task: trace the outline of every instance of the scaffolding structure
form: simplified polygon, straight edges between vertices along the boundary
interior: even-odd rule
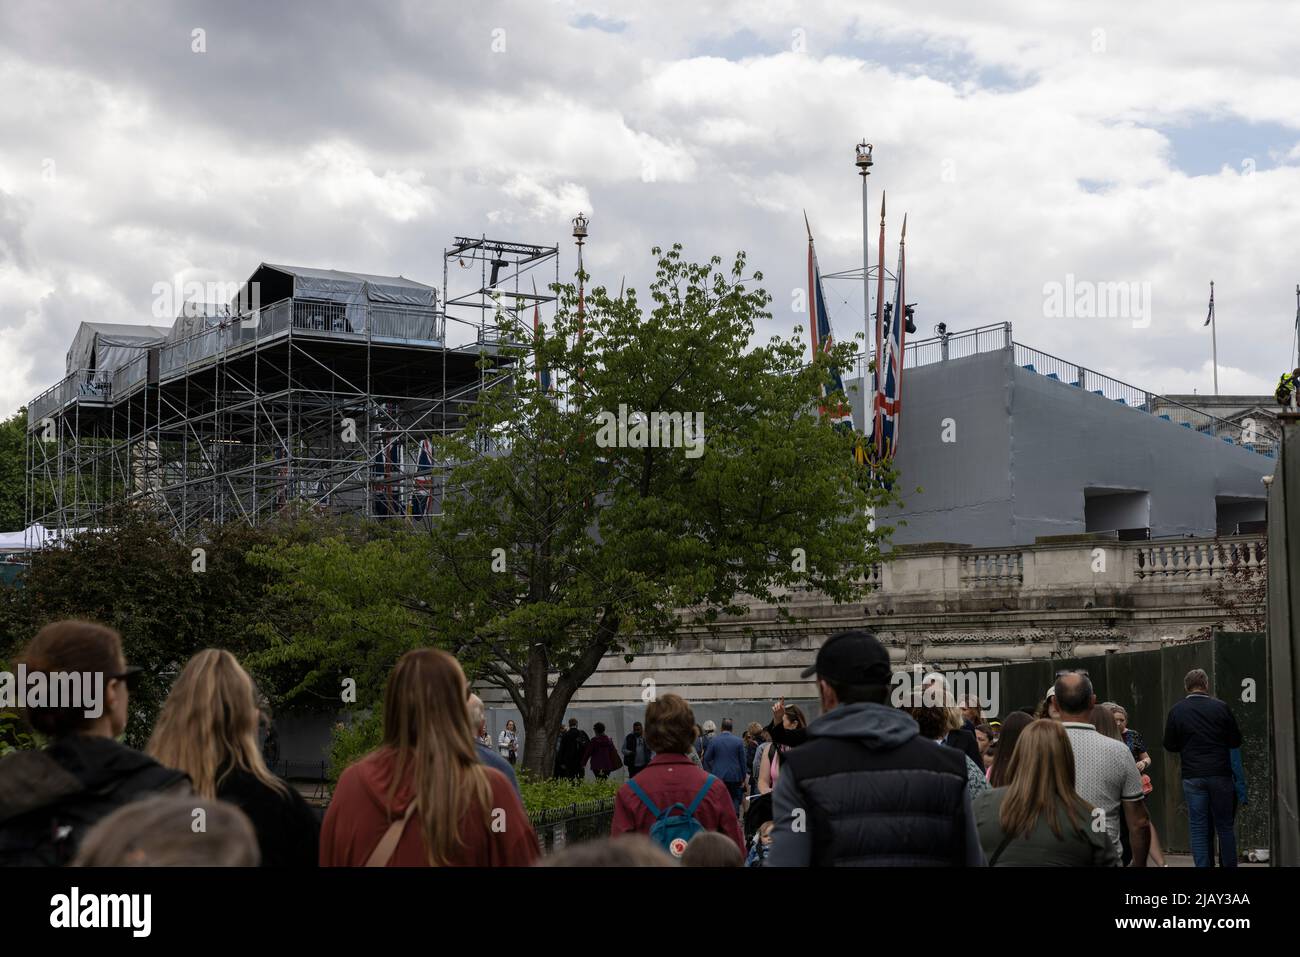
[[[553,301],[549,285],[559,280],[558,247],[459,237],[444,251],[442,289],[397,278],[262,263],[230,303],[188,304],[170,331],[112,338],[123,329],[84,324],[69,355],[67,376],[28,405],[26,468],[27,522],[59,534],[106,524],[106,511],[124,506],[146,508],[161,516],[182,534],[206,522],[260,523],[289,506],[420,523],[440,513],[449,463],[437,461],[431,438],[460,430],[480,391],[507,383],[512,373],[484,368],[481,358],[500,354],[502,316]]]

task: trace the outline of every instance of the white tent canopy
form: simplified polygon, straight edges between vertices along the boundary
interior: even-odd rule
[[[31,551],[62,540],[73,537],[83,529],[70,529],[59,531],[49,529],[38,523],[19,531],[0,532],[0,553],[7,553]]]

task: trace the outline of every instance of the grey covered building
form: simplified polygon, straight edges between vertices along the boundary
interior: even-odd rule
[[[1137,388],[1013,341],[1009,323],[909,344],[903,383],[902,428],[897,463],[905,506],[881,519],[893,524],[902,519],[891,539],[896,544],[947,542],[978,546],[1024,545],[1049,536],[1107,531],[1123,538],[1215,535],[1262,528],[1266,490],[1260,479],[1275,469],[1273,435]],[[861,378],[846,382],[858,428],[862,428]]]

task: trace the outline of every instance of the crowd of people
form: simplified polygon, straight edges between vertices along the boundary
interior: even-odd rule
[[[884,866],[1160,866],[1165,858],[1147,809],[1151,757],[1122,705],[1098,701],[1087,671],[1061,671],[1038,705],[986,720],[976,700],[957,701],[937,674],[895,706],[889,653],[869,631],[844,631],[826,640],[804,677],[815,679],[822,713],[812,722],[795,704],[774,703],[771,722],[737,729],[731,717],[699,724],[689,703],[677,694],[658,695],[618,747],[598,721],[589,737],[574,717],[558,736],[554,773],[567,779],[629,771],[615,798],[609,838],[568,847],[543,859],[513,772],[522,741],[512,720],[493,743],[483,709],[455,657],[433,648],[407,652],[393,667],[384,693],[381,745],[342,772],[322,821],[294,787],[270,772],[257,739],[262,710],[254,682],[233,654],[204,649],[182,667],[143,752],[121,744],[134,676],[116,631],[90,622],[62,621],[43,627],[22,656],[28,672],[105,674],[103,711],[94,717],[75,707],[29,707],[24,715],[48,743],[40,750],[15,752],[0,761],[0,865],[519,866]],[[1230,707],[1210,695],[1206,672],[1196,668],[1185,677],[1186,696],[1170,710],[1161,744],[1179,756],[1195,864],[1212,867],[1216,839],[1221,866],[1237,865],[1233,815],[1245,797],[1239,731]]]

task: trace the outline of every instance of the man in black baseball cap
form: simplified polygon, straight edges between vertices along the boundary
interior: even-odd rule
[[[801,677],[806,679],[815,675],[838,684],[887,688],[891,682],[892,669],[888,653],[875,636],[867,630],[842,631],[828,639],[818,651],[814,664],[801,673]]]
[[[916,721],[907,713],[889,705],[892,671],[888,651],[870,631],[854,630],[833,634],[819,650],[814,664],[802,676],[816,678],[823,714],[809,725],[806,743],[781,754],[781,770],[774,796],[775,829],[768,863],[772,866],[982,866],[984,862],[968,796],[965,754],[921,737]]]

